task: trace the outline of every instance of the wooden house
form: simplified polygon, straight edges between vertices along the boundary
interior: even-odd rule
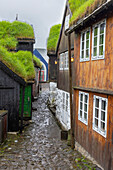
[[[0,60],[0,110],[8,110],[8,131],[18,131],[19,129],[19,108],[20,92],[20,86],[25,86],[25,81],[20,77],[16,74],[3,63]],[[20,108],[22,106],[21,104]]]
[[[0,59],[1,63],[0,70],[0,79],[1,79],[0,83],[1,87],[0,96],[1,99],[0,104],[0,109],[5,110],[3,109],[8,110],[8,131],[17,131],[20,129],[19,124],[19,114],[20,112],[21,126],[21,131],[22,129],[23,121],[23,117],[26,117],[26,113],[24,108],[25,108],[27,104],[27,109],[28,107],[30,108],[26,111],[29,112],[29,117],[27,113],[27,117],[31,118],[32,112],[32,85],[31,81],[35,79],[35,73],[32,53],[33,55],[33,46],[34,40],[31,43],[31,39],[34,39],[34,34],[33,29],[29,24],[23,23],[19,21],[15,21],[12,23],[5,21],[1,21],[0,24],[0,29],[2,29],[3,35],[5,34],[6,35],[5,39],[1,34],[0,45]],[[11,32],[9,33],[10,28],[13,31]],[[7,27],[7,31],[6,31],[5,27]],[[12,33],[13,32],[14,35],[12,37]],[[7,33],[9,37],[8,39],[7,37]],[[20,41],[21,36],[21,42],[17,42]],[[21,27],[21,31],[20,33],[20,29]],[[4,34],[3,30],[5,30]],[[26,40],[27,38],[27,42],[26,44]],[[28,27],[28,32],[27,30]]]
[[[59,36],[61,26],[62,25],[58,24],[53,26],[50,28],[49,36],[47,42],[47,54],[49,57],[48,68],[49,82],[57,82],[57,61],[56,48]]]
[[[75,126],[75,146],[79,145],[83,148],[106,170],[113,170],[113,106],[113,58],[113,0],[105,0],[101,1],[97,0],[93,0],[89,6],[89,0],[80,5],[79,9],[80,8],[84,9],[83,14],[74,15],[72,16],[71,23],[69,28],[66,32],[67,35],[74,33],[74,59],[73,72],[74,70],[73,79],[74,85],[73,83],[74,96],[73,100],[74,104],[74,108],[73,112],[75,119],[74,118]],[[75,13],[79,13],[76,8]],[[72,5],[72,1],[70,1],[70,5]]]
[[[65,130],[69,130],[71,128],[70,121],[70,86],[69,69],[68,52],[68,38],[65,34],[65,31],[68,29],[69,25],[69,20],[72,14],[69,5],[67,0],[67,2],[65,8],[62,24],[58,41],[56,51],[58,64],[57,65],[57,93],[56,112],[56,116],[60,122],[62,126]],[[71,43],[71,50],[72,58],[73,60],[74,50],[74,37],[72,34]],[[71,62],[72,68],[73,66],[73,62]]]

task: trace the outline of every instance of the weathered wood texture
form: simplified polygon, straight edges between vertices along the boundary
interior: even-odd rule
[[[26,40],[22,39],[24,40],[19,41],[21,40],[18,40],[17,50],[30,51],[33,55],[33,44],[35,43],[30,40]]]
[[[13,79],[7,74],[2,70],[0,68],[0,88],[1,86],[0,91],[0,110],[8,110],[8,131],[18,131],[19,129],[19,101],[20,87],[19,83]]]
[[[74,54],[75,60],[74,65],[75,75],[74,79],[75,81],[74,85],[83,87],[99,89],[109,90],[113,90],[113,51],[113,17],[111,16],[113,13],[111,15],[111,13],[107,16],[106,23],[106,29],[105,48],[105,57],[104,59],[92,61],[91,59],[92,49],[92,28],[91,26],[90,52],[90,61],[82,62],[80,62],[80,33],[78,33],[75,35],[74,46]],[[95,22],[94,23],[98,22],[98,20]]]
[[[56,82],[57,80],[57,64],[55,64],[55,61],[57,61],[57,58],[56,54],[54,55],[49,55],[49,81],[52,82]]]
[[[98,96],[98,93],[94,93],[90,92],[89,95],[88,114],[88,126],[78,120],[78,116],[79,98],[79,90],[74,90],[74,95],[75,113],[76,113],[75,118],[75,122],[76,126],[75,131],[75,140],[90,153],[92,157],[94,157],[97,161],[103,168],[107,170],[111,170],[112,169],[109,169],[113,167],[113,141],[112,137],[113,129],[113,96],[105,95],[100,95],[99,93],[99,96],[103,97],[108,98],[108,103],[107,122],[107,137],[105,138],[93,130],[92,126],[93,118],[93,96],[96,95]]]

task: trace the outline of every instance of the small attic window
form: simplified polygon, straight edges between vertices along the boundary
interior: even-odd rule
[[[66,16],[65,23],[65,29],[66,31],[69,27],[69,26],[70,14]]]

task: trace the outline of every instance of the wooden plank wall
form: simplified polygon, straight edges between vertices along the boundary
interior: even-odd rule
[[[112,135],[113,131],[113,96],[101,95],[99,95],[99,96],[103,97],[108,98],[108,104],[107,123],[107,137],[105,138],[93,130],[92,124],[93,122],[93,96],[96,95],[97,95],[98,97],[98,93],[92,93],[86,92],[89,93],[89,97],[88,114],[88,126],[78,120],[78,116],[79,98],[79,90],[74,90],[74,97],[75,113],[75,126],[76,124],[75,133],[75,140],[87,151],[91,154],[91,155],[104,169],[109,170],[110,170],[111,165],[113,162],[112,163],[113,157],[112,153],[113,151]]]
[[[75,78],[75,85],[78,86],[99,89],[109,90],[113,90],[113,70],[112,72],[113,66],[113,17],[109,16],[107,20],[106,18],[106,34],[105,53],[105,58],[103,59],[93,61],[91,60],[92,46],[92,26],[91,28],[91,32],[90,51],[90,61],[82,62],[80,62],[80,33],[76,34],[74,42],[74,58],[75,56],[74,68],[76,73]]]
[[[79,90],[74,90],[74,105],[75,127],[75,137],[76,141],[90,153],[92,157],[94,157],[105,170],[112,170],[113,166],[113,96],[109,95],[105,95],[96,93],[88,92],[89,94],[89,99],[88,122],[88,126],[78,120],[78,114],[79,94]],[[75,35],[74,44],[74,73],[73,80],[74,86],[78,86],[82,87],[98,89],[109,90],[113,91],[113,12],[111,13],[107,15],[106,22],[106,33],[105,54],[105,58],[101,60],[97,60],[93,61],[91,60],[92,46],[92,28],[91,26],[90,57],[90,61],[84,62],[80,62],[80,33],[76,33]],[[96,132],[92,129],[93,117],[93,95],[95,95],[108,98],[108,102],[107,123],[107,137],[105,138]]]
[[[5,72],[0,69],[0,86],[3,87],[4,87],[4,89],[0,88],[0,110],[8,110],[8,131],[18,131],[19,129],[19,101],[20,89],[20,85],[6,74]],[[5,88],[6,86],[7,88],[7,89]]]

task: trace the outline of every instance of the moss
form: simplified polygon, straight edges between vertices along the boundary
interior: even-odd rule
[[[70,7],[72,11],[73,14],[70,20],[70,25],[75,24],[79,19],[84,18],[84,17],[89,15],[90,14],[97,8],[105,2],[108,0],[80,0],[76,1],[72,0],[69,0]]]
[[[11,35],[16,37],[17,38],[34,38],[34,32],[32,26],[24,22],[17,21],[13,21],[15,22],[12,22],[8,30],[8,33],[12,34]]]
[[[40,59],[38,59],[34,54],[33,56],[33,61],[35,65],[41,68],[42,67],[42,63],[41,63]]]
[[[57,24],[59,25],[55,25],[51,27],[48,40],[47,41],[47,50],[50,51],[55,51],[57,46],[59,36],[61,27],[61,24]]]
[[[32,60],[32,53],[27,51],[19,51],[15,53],[14,52],[12,53],[13,52],[8,52],[7,49],[1,46],[0,47],[0,61],[1,61],[9,68],[14,72],[21,77],[26,81],[30,79],[34,79],[35,77],[35,73],[34,66]]]

